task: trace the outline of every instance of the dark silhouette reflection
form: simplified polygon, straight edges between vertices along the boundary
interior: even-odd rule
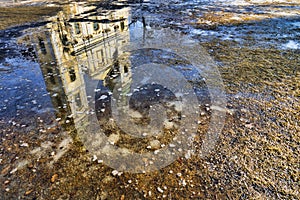
[[[150,108],[155,105],[162,105],[167,112],[167,121],[177,121],[181,119],[180,111],[178,112],[170,102],[182,101],[173,92],[163,85],[155,83],[149,84],[142,84],[130,91],[130,87],[131,79],[126,83],[121,76],[125,76],[128,71],[128,66],[130,66],[130,72],[133,74],[138,71],[138,68],[146,66],[143,65],[152,63],[166,65],[183,75],[184,78],[192,85],[194,94],[196,94],[199,104],[206,104],[210,103],[209,93],[204,80],[199,73],[191,63],[185,59],[175,54],[159,49],[139,49],[141,50],[131,51],[128,60],[130,61],[130,65],[123,65],[121,67],[117,61],[104,80],[105,81],[100,81],[97,86],[97,91],[95,97],[95,106],[97,118],[99,120],[100,124],[104,126],[108,124],[110,119],[113,118],[112,111],[112,103],[114,91],[122,90],[114,99],[118,107],[126,109],[122,111],[128,115],[128,121],[130,117],[136,118],[135,119],[133,124],[140,124],[149,125],[151,121],[149,114]],[[117,84],[121,82],[121,88],[119,84]],[[134,115],[130,113],[134,111]]]

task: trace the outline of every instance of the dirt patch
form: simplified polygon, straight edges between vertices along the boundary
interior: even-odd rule
[[[0,30],[1,30],[14,26],[21,25],[25,23],[37,22],[38,21],[42,20],[44,17],[49,16],[55,15],[57,12],[61,10],[61,8],[59,7],[36,6],[25,6],[23,7],[2,7],[0,10]]]

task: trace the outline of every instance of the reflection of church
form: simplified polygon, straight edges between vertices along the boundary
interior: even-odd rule
[[[62,119],[63,124],[67,119],[67,117],[72,118],[78,127],[79,121],[83,122],[90,109],[88,105],[89,100],[93,100],[94,97],[88,95],[86,84],[90,80],[104,81],[108,73],[112,73],[113,68],[118,68],[118,74],[122,82],[130,82],[131,78],[130,69],[127,63],[129,59],[117,60],[119,56],[121,47],[128,43],[129,39],[129,35],[128,24],[130,23],[129,14],[129,8],[123,8],[116,10],[110,10],[95,14],[95,7],[91,6],[87,7],[82,4],[74,3],[67,6],[63,11],[59,12],[57,16],[53,17],[52,22],[48,24],[40,30],[36,30],[36,33],[27,36],[19,41],[23,43],[30,43],[35,44],[35,49],[38,61],[40,63],[42,72],[44,75],[47,88],[51,96],[54,107],[58,109],[57,117]]]

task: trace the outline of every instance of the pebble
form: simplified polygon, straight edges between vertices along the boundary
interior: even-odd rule
[[[54,183],[58,177],[58,174],[54,174],[51,178],[51,183]]]
[[[170,143],[172,144],[169,144],[170,147],[173,148],[177,145]]]
[[[10,168],[10,166],[5,167],[1,172],[1,175],[6,175],[8,172]]]
[[[187,184],[185,180],[183,179],[181,183],[183,185],[181,186],[186,186]]]
[[[157,187],[158,192],[163,193],[164,191],[159,187]]]
[[[34,190],[29,190],[25,192],[25,195],[28,195],[32,193],[33,191]]]
[[[121,137],[117,134],[112,134],[108,137],[108,141],[112,144],[118,143],[117,142],[120,138]]]
[[[11,172],[10,170],[10,174],[16,173],[15,172],[19,169],[17,168],[13,169]]]
[[[95,162],[97,160],[97,156],[95,155],[93,155],[92,162]]]
[[[253,123],[249,123],[251,124],[245,124],[245,127],[251,129],[254,127]]]
[[[164,124],[165,129],[172,129],[174,126],[173,122],[165,121]]]
[[[151,142],[150,140],[150,145],[152,149],[159,149],[161,144],[159,140],[152,140]]]
[[[117,170],[113,170],[112,173],[113,177],[114,176],[118,175],[119,172]]]

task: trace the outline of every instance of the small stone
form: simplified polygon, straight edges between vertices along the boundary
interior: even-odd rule
[[[152,149],[159,149],[161,144],[159,140],[152,140],[151,142],[150,140],[150,145]]]
[[[125,195],[121,195],[120,200],[125,200]]]
[[[29,147],[29,144],[27,143],[24,143],[20,144],[20,147]]]
[[[173,122],[165,121],[164,124],[164,128],[170,130],[168,129],[172,129],[174,127],[174,123]]]
[[[112,144],[118,143],[117,142],[120,138],[121,137],[117,134],[112,134],[108,137],[108,141]]]
[[[112,173],[113,177],[114,176],[118,175],[119,172],[117,170],[113,170]]]
[[[173,148],[177,145],[170,143],[172,144],[169,144],[170,147]]]
[[[190,159],[193,153],[191,150],[188,150],[185,154],[185,158],[188,159]]]
[[[14,169],[11,171],[10,170],[10,174],[16,173],[15,172],[19,169],[16,168]]]
[[[54,183],[58,177],[58,174],[54,174],[51,178],[51,183]]]
[[[183,185],[181,186],[186,186],[187,184],[185,180],[183,179],[181,184]]]
[[[95,162],[97,160],[97,156],[95,155],[93,155],[92,162]]]
[[[25,192],[25,195],[28,195],[32,193],[33,191],[34,190],[29,190]]]
[[[158,192],[163,193],[164,191],[159,187],[157,187]]]
[[[5,175],[9,172],[10,166],[5,167],[1,172],[1,175]]]
[[[254,127],[253,123],[249,123],[251,124],[245,124],[245,127],[251,129]]]

